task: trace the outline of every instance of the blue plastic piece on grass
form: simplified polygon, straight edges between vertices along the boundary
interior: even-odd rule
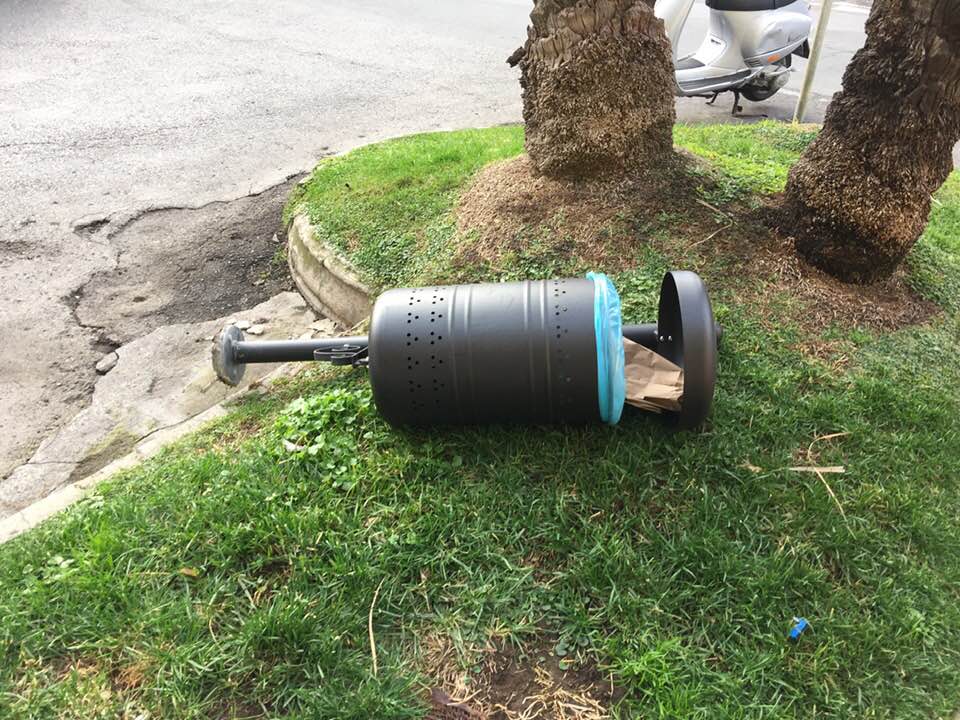
[[[614,426],[619,422],[625,401],[626,388],[624,351],[623,347],[621,305],[618,294],[613,284],[605,274],[592,272],[587,274],[587,278],[593,280],[595,289],[595,299],[594,315],[597,352],[598,382],[598,399],[601,421]]]
[[[794,624],[790,631],[789,638],[793,641],[797,641],[803,632],[810,627],[809,622],[804,618],[798,618],[793,618]]]

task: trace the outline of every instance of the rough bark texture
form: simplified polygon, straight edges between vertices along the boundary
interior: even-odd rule
[[[526,43],[507,60],[511,65],[520,64],[527,152],[540,172],[553,177],[620,173],[646,166],[656,167],[672,158],[672,127],[675,117],[671,47],[662,23],[653,14],[652,7],[642,0],[535,0]]]
[[[826,116],[823,131],[791,171],[786,191],[786,211],[798,252],[811,263],[846,281],[867,283],[890,275],[920,236],[928,219],[932,194],[943,184],[952,168],[952,149],[960,137],[960,0],[875,0],[868,22],[866,46],[854,56],[843,77],[843,90],[834,97]]]

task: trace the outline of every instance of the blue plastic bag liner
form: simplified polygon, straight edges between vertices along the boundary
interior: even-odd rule
[[[613,426],[619,422],[625,401],[626,392],[625,363],[622,330],[621,303],[617,292],[613,284],[605,274],[590,272],[586,277],[594,282],[594,316],[597,357],[598,381],[598,397],[601,420]]]

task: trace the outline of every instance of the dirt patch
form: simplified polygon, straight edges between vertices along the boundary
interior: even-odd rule
[[[777,229],[775,201],[758,209],[737,205],[719,207],[703,200],[702,194],[711,190],[710,174],[683,157],[675,169],[655,177],[569,181],[535,176],[532,163],[524,156],[485,167],[461,198],[456,211],[461,243],[457,263],[484,263],[496,267],[501,261],[538,245],[538,255],[553,252],[579,260],[573,264],[616,272],[636,265],[639,247],[647,242],[667,256],[674,266],[700,271],[711,287],[729,293],[737,304],[750,306],[775,324],[788,317],[812,336],[803,349],[813,355],[829,354],[829,349],[817,336],[832,327],[888,331],[925,321],[939,310],[935,304],[918,296],[909,286],[903,269],[884,281],[866,286],[846,284],[805,263],[795,252],[791,237]]]
[[[554,179],[537,175],[532,161],[524,154],[516,158],[492,164],[481,170],[460,200],[456,210],[458,231],[465,240],[456,261],[459,265],[480,262],[496,265],[506,256],[524,252],[532,245],[538,245],[540,253],[553,251],[574,257],[586,264],[614,271],[629,267],[636,246],[635,223],[637,218],[654,218],[671,206],[671,199],[679,192],[693,192],[695,186],[682,170],[682,158],[677,157],[677,166],[655,177],[637,175],[619,179],[597,178],[576,180]]]
[[[112,672],[112,681],[115,688],[122,692],[127,693],[137,690],[142,686],[152,668],[151,663],[144,658],[122,666]]]
[[[776,220],[780,217],[775,201],[756,210],[730,213],[728,227],[709,243],[704,243],[698,248],[700,265],[705,267],[704,274],[732,293],[734,300],[755,308],[772,323],[779,323],[786,315],[811,336],[803,349],[819,356],[825,344],[813,337],[833,327],[844,329],[858,328],[884,332],[923,322],[939,312],[938,306],[916,294],[908,284],[906,271],[901,267],[891,278],[868,285],[849,284],[832,277],[801,259],[795,251],[792,238],[778,230]],[[783,299],[790,300],[790,307],[782,306]],[[724,268],[721,274],[710,268]],[[753,280],[757,282],[744,283],[740,280]]]
[[[448,643],[441,642],[427,653],[429,672],[440,685],[431,691],[429,720],[604,720],[610,717],[610,709],[622,696],[622,691],[614,686],[611,677],[601,673],[590,660],[570,661],[570,667],[563,668],[552,650],[556,644],[543,639],[521,650],[509,644],[487,648],[481,653],[480,672],[467,673],[456,664],[456,654]]]
[[[72,674],[76,673],[77,676],[83,678],[100,673],[102,668],[100,662],[95,658],[84,656],[63,656],[53,658],[47,661],[47,665],[56,681],[62,681],[68,678]],[[40,661],[35,661],[38,665]]]
[[[108,340],[114,345],[123,344],[164,325],[213,319],[258,304],[292,287],[283,253],[282,208],[296,180],[292,180],[260,193],[228,202],[214,202],[196,209],[163,209],[150,211],[110,234],[109,244],[117,250],[117,266],[111,271],[98,274],[67,301],[82,326],[100,330],[100,342]]]

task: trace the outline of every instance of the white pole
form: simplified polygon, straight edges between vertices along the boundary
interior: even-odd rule
[[[802,88],[793,119],[795,123],[803,121],[822,49],[833,4],[833,0],[823,0],[822,6],[817,26],[816,34],[806,69]]]

